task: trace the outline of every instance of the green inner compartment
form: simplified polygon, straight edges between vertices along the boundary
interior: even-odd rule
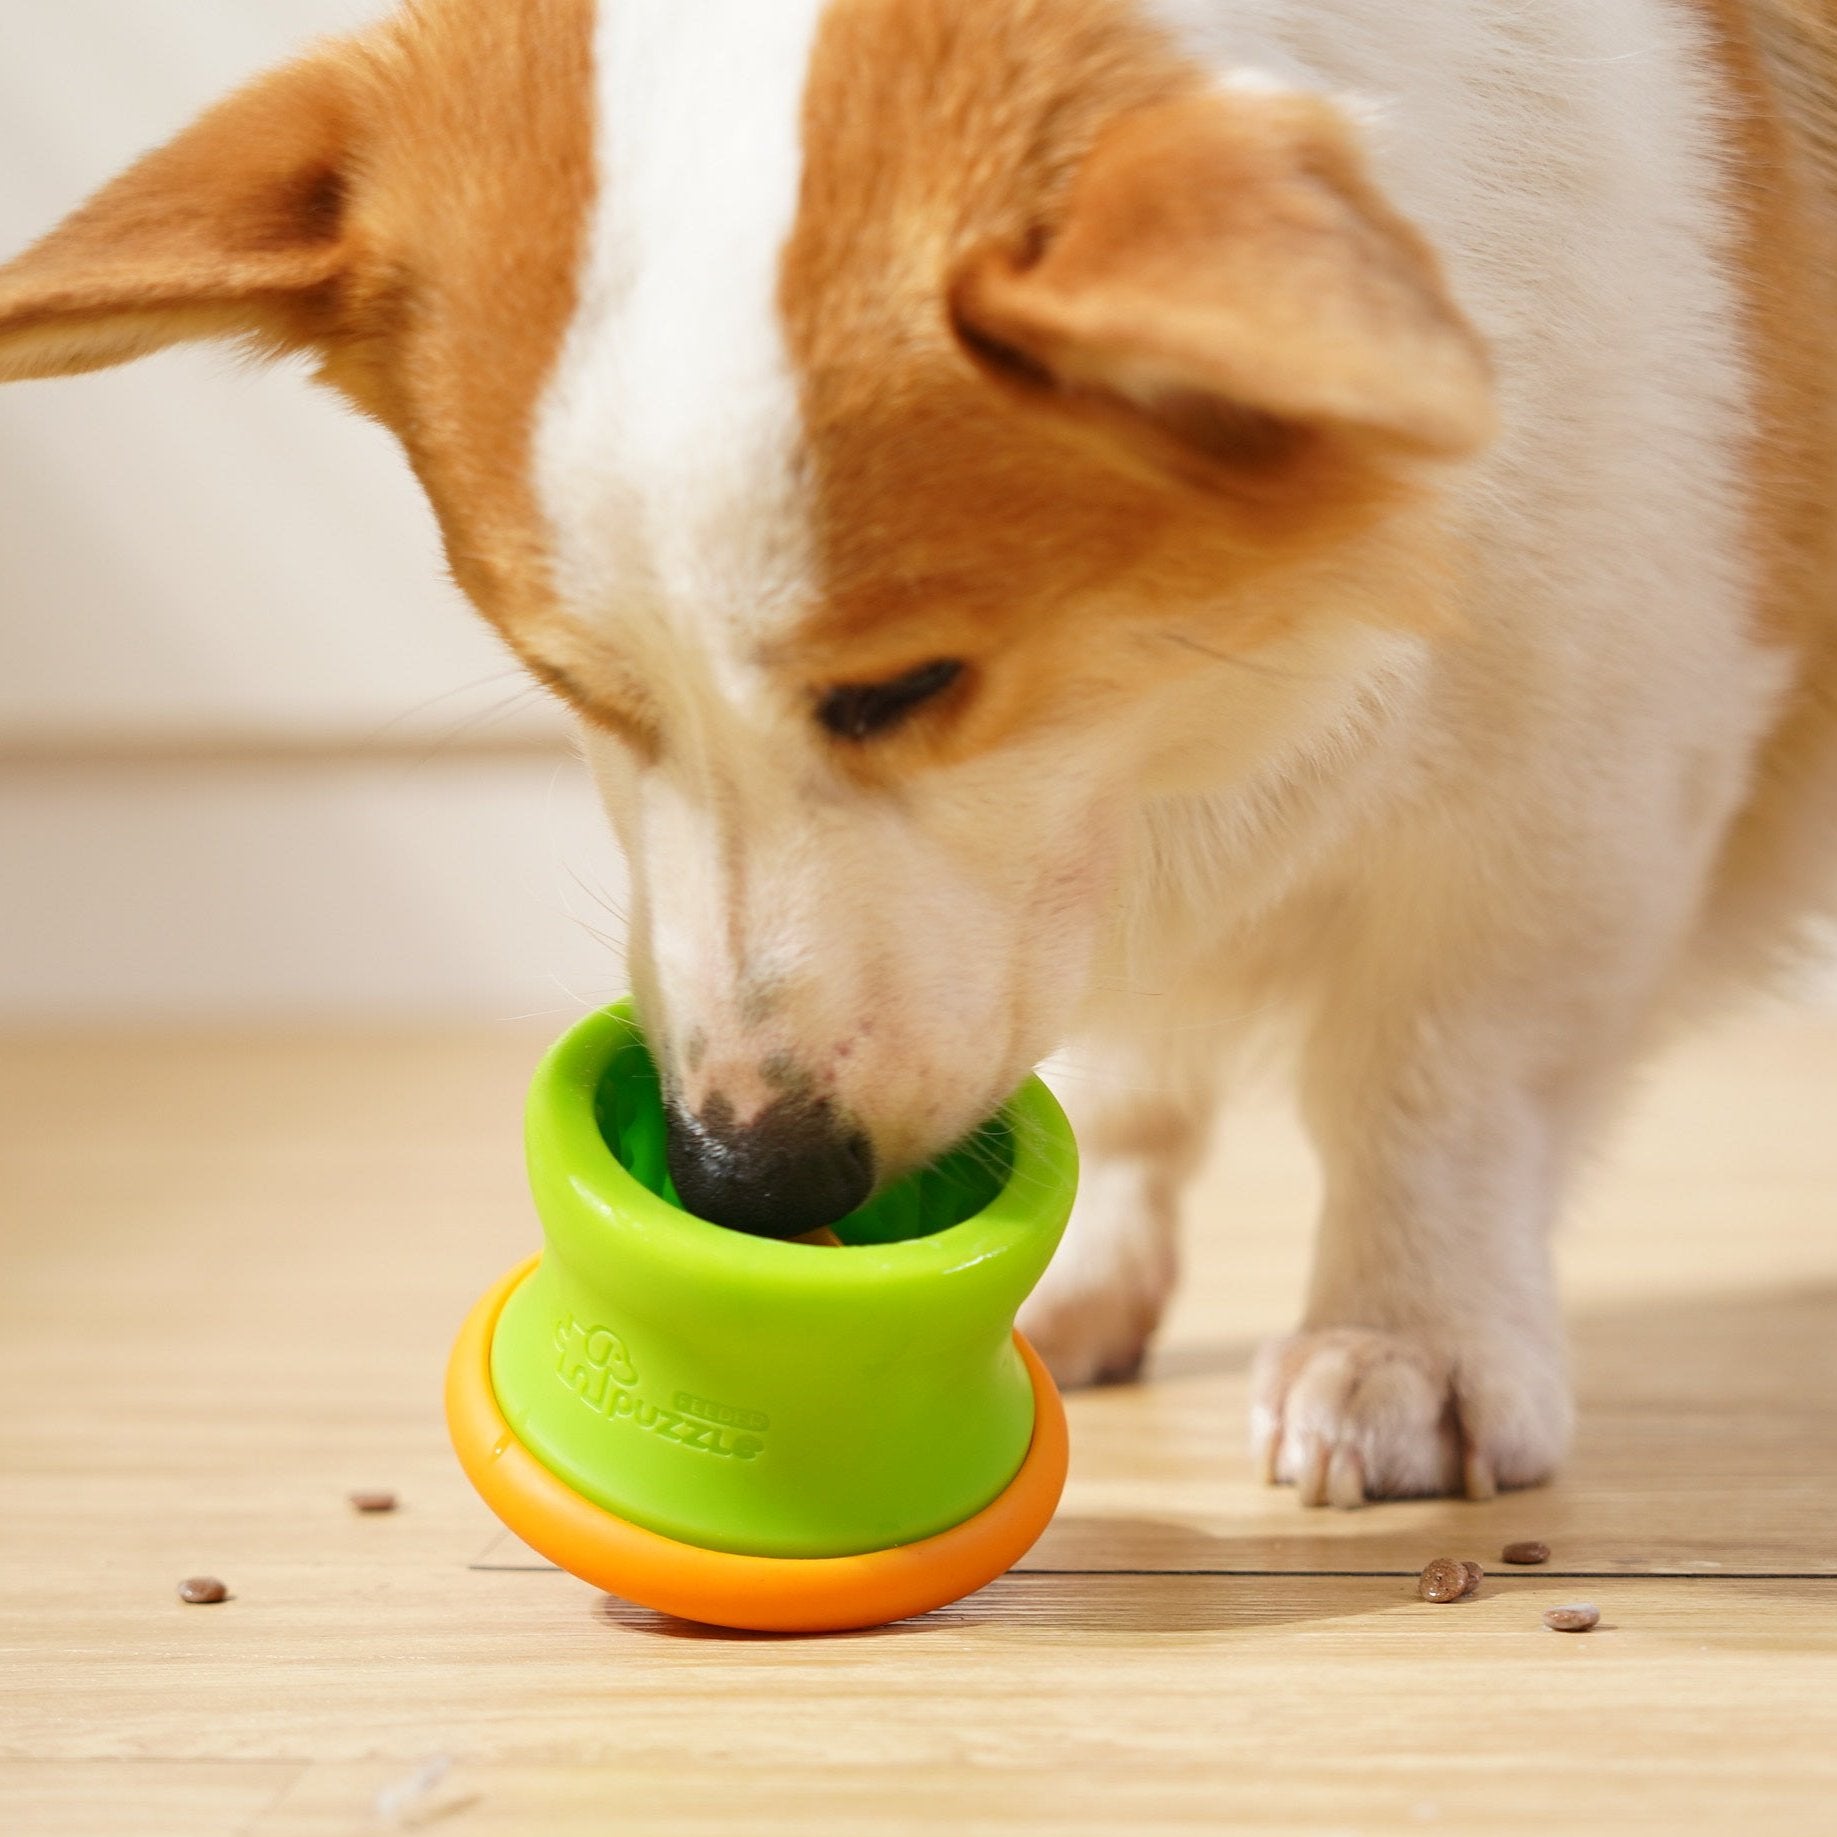
[[[831,1227],[845,1245],[887,1244],[925,1237],[948,1229],[985,1210],[1008,1179],[1013,1163],[1013,1144],[1008,1125],[997,1117],[930,1165],[898,1181]],[[665,1118],[660,1081],[643,1041],[635,1036],[613,1055],[596,1094],[595,1112],[601,1136],[622,1165],[648,1190],[686,1212],[668,1173]]]

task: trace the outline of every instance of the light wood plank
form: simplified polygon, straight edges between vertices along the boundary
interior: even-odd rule
[[[0,1817],[6,1829],[25,1837],[164,1837],[181,1832],[207,1837],[247,1831],[285,1795],[306,1770],[297,1763],[0,1760]]]
[[[1585,1637],[1548,1633],[1539,1614],[1579,1591],[1558,1577],[1491,1577],[1477,1600],[1431,1608],[1399,1577],[1013,1577],[918,1624],[844,1638],[792,1641],[715,1634],[595,1596],[565,1576],[416,1573],[337,1586],[324,1568],[254,1569],[224,1609],[173,1615],[122,1649],[118,1609],[69,1586],[43,1598],[66,1643],[66,1663],[6,1714],[13,1743],[77,1760],[167,1754],[199,1762],[296,1753],[400,1774],[441,1753],[509,1768],[613,1764],[696,1779],[876,1767],[893,1783],[942,1768],[1078,1780],[1153,1771],[1202,1776],[1218,1794],[1296,1766],[1353,1777],[1376,1764],[1426,1785],[1443,1772],[1526,1782],[1558,1761],[1574,1775],[1735,1790],[1837,1791],[1831,1684],[1837,1677],[1837,1619],[1828,1582],[1624,1577],[1594,1585],[1604,1625]]]
[[[422,1828],[481,1837],[603,1837],[612,1830],[653,1837],[892,1837],[946,1830],[960,1837],[1079,1834],[1089,1837],[1152,1832],[1204,1837],[1284,1837],[1317,1832],[1352,1837],[1379,1831],[1485,1833],[1487,1837],[1536,1837],[1648,1830],[1689,1837],[1758,1828],[1778,1837],[1825,1837],[1828,1805],[1801,1783],[1757,1778],[1671,1780],[1571,1772],[1557,1761],[1527,1776],[1502,1776],[1496,1768],[1446,1761],[1299,1767],[1253,1754],[1227,1779],[1148,1766],[1062,1772],[957,1768],[898,1773],[833,1760],[821,1772],[765,1771],[735,1776],[685,1757],[679,1768],[469,1768],[456,1770]],[[257,1822],[249,1837],[350,1837],[363,1813],[381,1769],[314,1768],[281,1811]]]
[[[1666,1066],[1564,1245],[1584,1398],[1583,1444],[1562,1484],[1484,1507],[1432,1502],[1329,1517],[1252,1483],[1242,1452],[1243,1360],[1258,1333],[1284,1326],[1301,1281],[1312,1176],[1287,1118],[1262,1099],[1245,1106],[1203,1183],[1190,1277],[1148,1385],[1073,1400],[1075,1471],[1064,1514],[1022,1573],[925,1622],[843,1640],[788,1642],[712,1636],[614,1604],[524,1558],[467,1490],[443,1444],[437,1386],[449,1334],[479,1289],[534,1241],[518,1164],[518,1105],[539,1033],[0,1042],[0,1383],[12,1406],[0,1428],[0,1820],[9,1828],[281,1837],[377,1828],[376,1795],[442,1754],[454,1767],[416,1813],[457,1832],[960,1831],[1273,1831],[1828,1828],[1837,1740],[1837,1201],[1837,1026],[1778,1019],[1729,1031]],[[1481,1557],[1526,1534],[1557,1545],[1552,1571],[1494,1577],[1479,1601],[1432,1609],[1413,1598],[1408,1577],[1442,1551]],[[1579,1640],[1545,1632],[1540,1607],[1581,1594],[1601,1600],[1608,1624]],[[200,1570],[223,1574],[235,1598],[218,1609],[181,1607],[173,1583]],[[343,1495],[365,1484],[399,1489],[399,1514],[358,1518]],[[122,1817],[83,1825],[120,1787]]]

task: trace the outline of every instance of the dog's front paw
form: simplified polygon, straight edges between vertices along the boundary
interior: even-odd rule
[[[1560,1356],[1552,1349],[1502,1340],[1454,1355],[1411,1335],[1349,1326],[1311,1330],[1267,1343],[1255,1363],[1251,1443],[1268,1481],[1295,1485],[1304,1506],[1356,1507],[1371,1499],[1453,1494],[1486,1499],[1498,1488],[1532,1485],[1549,1477],[1567,1443],[1571,1412]]]
[[[1129,1285],[1080,1287],[1068,1283],[1042,1287],[1029,1301],[1020,1316],[1019,1326],[1062,1388],[1129,1382],[1138,1376],[1161,1311],[1160,1299],[1137,1292]]]
[[[1136,1378],[1176,1279],[1170,1220],[1142,1193],[1127,1170],[1109,1170],[1100,1163],[1087,1175],[1060,1251],[1020,1313],[1019,1326],[1062,1388],[1125,1382]]]

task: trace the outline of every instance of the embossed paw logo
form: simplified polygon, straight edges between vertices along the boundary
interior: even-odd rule
[[[638,1375],[624,1339],[606,1326],[584,1325],[569,1314],[556,1322],[557,1375],[590,1407],[610,1420],[626,1420],[679,1446],[721,1458],[745,1461],[756,1459],[765,1449],[762,1433],[770,1424],[765,1414],[678,1392],[674,1408],[650,1401],[638,1393]]]
[[[556,1323],[555,1337],[558,1353],[557,1369],[563,1380],[590,1402],[600,1408],[608,1384],[634,1387],[639,1380],[624,1341],[615,1333],[605,1327],[584,1327],[570,1315]]]

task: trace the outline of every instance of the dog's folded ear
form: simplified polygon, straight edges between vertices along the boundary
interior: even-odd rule
[[[330,47],[249,84],[106,187],[36,246],[0,269],[0,380],[75,373],[127,361],[181,340],[235,337],[274,353],[313,347],[335,331],[349,255],[346,216],[348,173],[357,123],[357,66],[342,48]]]
[[[988,372],[1072,430],[1100,437],[1115,458],[1220,488],[1272,486],[1310,458],[1447,459],[1475,451],[1491,434],[1494,415],[1489,366],[1482,344],[1453,302],[1429,244],[1383,198],[1368,176],[1346,117],[1321,99],[1230,88],[1182,98],[1122,116],[1099,137],[1058,208],[1024,248],[980,248],[957,275],[950,304],[959,338]]]

